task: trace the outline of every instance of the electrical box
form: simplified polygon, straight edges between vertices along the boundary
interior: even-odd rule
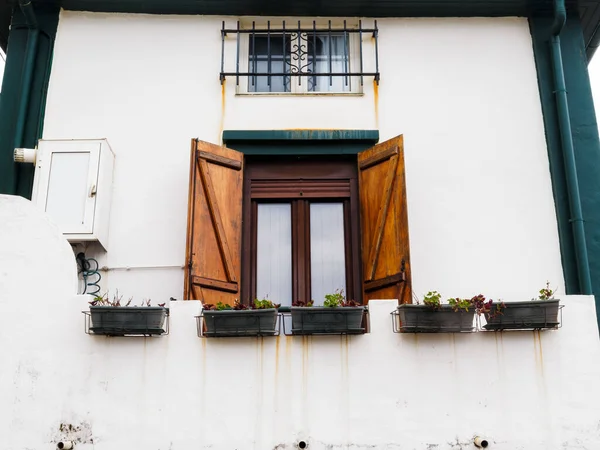
[[[60,228],[70,243],[97,242],[106,250],[108,243],[109,216],[111,202],[114,159],[114,155],[106,139],[95,140],[40,140],[38,144],[32,201],[47,213]]]

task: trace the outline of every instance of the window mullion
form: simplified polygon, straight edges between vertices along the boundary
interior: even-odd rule
[[[296,32],[290,34],[290,92],[295,93],[301,92],[300,85],[299,87],[296,78],[301,78],[300,76],[296,75],[299,71],[301,66],[300,57],[300,43],[299,34]]]
[[[296,263],[297,285],[296,289],[297,295],[297,299],[305,302],[311,300],[310,279],[310,247],[309,224],[309,213],[308,202],[304,200],[297,200],[297,215],[294,224],[294,228],[297,234],[296,258],[295,259]]]
[[[298,263],[299,243],[298,223],[299,209],[298,201],[292,201],[292,303],[300,300],[299,287],[300,284],[299,279]]]
[[[310,206],[309,201],[305,200],[300,201],[304,204],[305,212],[305,220],[303,221],[305,241],[305,254],[304,258],[305,266],[305,280],[306,300],[308,301],[312,300],[311,259],[311,247],[310,224]]]
[[[354,291],[354,282],[353,259],[354,261],[352,250],[352,222],[350,206],[350,200],[346,199],[343,203],[344,227],[345,266],[346,274],[346,298],[349,300],[358,300]]]

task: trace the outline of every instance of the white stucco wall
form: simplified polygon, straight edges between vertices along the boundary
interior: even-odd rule
[[[377,93],[372,80],[365,80],[364,95],[348,97],[312,96],[235,96],[235,80],[219,85],[221,17],[98,14],[61,12],[49,88],[44,131],[45,139],[107,137],[116,155],[114,192],[110,228],[110,249],[107,255],[87,252],[108,267],[165,266],[169,268],[117,270],[104,275],[105,288],[118,288],[127,294],[161,299],[182,296],[187,206],[190,138],[196,137],[219,144],[223,129],[380,129],[381,141],[404,133],[413,284],[418,295],[435,288],[447,296],[470,296],[480,292],[507,300],[529,298],[548,280],[563,291],[557,230],[531,40],[526,19],[379,19],[379,54],[381,82]],[[228,42],[226,58],[230,63],[235,59],[235,42]],[[232,27],[237,18],[225,18]]]
[[[488,438],[492,450],[600,449],[600,405],[596,400],[600,394],[600,347],[593,297],[563,296],[564,326],[559,331],[417,335],[394,335],[389,314],[397,305],[393,300],[370,302],[370,334],[348,337],[340,336],[198,339],[194,317],[200,310],[199,301],[171,302],[171,333],[159,338],[111,338],[84,335],[82,310],[87,309],[89,297],[72,294],[75,270],[68,247],[53,224],[46,223],[26,200],[0,196],[0,212],[11,212],[0,221],[3,252],[14,257],[0,259],[0,274],[9,282],[1,288],[0,307],[5,319],[0,330],[0,430],[2,450],[53,450],[59,440],[76,440],[76,450],[236,450],[293,450],[298,440],[306,440],[309,450],[447,450],[472,449],[475,434]]]

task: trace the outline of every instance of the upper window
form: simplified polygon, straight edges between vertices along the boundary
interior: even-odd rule
[[[311,35],[304,33],[296,33],[275,35],[255,34],[249,36],[248,53],[248,71],[247,88],[248,92],[276,93],[293,92],[350,92],[357,89],[355,77],[349,75],[352,71],[350,54],[354,49],[349,34],[316,32]]]
[[[360,20],[356,26],[348,26],[346,21],[336,27],[329,20],[326,26],[320,26],[314,21],[306,28],[298,21],[297,26],[289,27],[284,20],[276,25],[268,21],[265,26],[258,26],[253,21],[250,27],[240,28],[239,22],[236,29],[226,29],[224,23],[222,28],[223,45],[221,71],[221,81],[230,76],[235,76],[238,93],[289,93],[293,94],[310,93],[361,93],[365,76],[373,76],[378,82],[377,34],[376,21],[374,28],[364,29]],[[227,71],[225,61],[225,38],[232,35],[236,36],[236,50],[235,71]],[[363,41],[375,44],[374,48],[363,49]]]

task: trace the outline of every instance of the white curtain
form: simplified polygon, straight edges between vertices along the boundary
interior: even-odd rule
[[[315,73],[344,73],[350,71],[349,62],[349,49],[347,37],[342,34],[336,35],[321,34],[317,36],[316,56]],[[309,87],[316,83],[311,89],[316,92],[341,92],[350,91],[350,77],[340,76],[321,76],[310,80]],[[310,53],[309,58],[314,57]],[[331,58],[331,68],[329,66]],[[309,36],[309,40],[313,38]]]
[[[257,229],[257,299],[268,299],[283,306],[290,306],[292,301],[292,267],[291,204],[258,204]]]
[[[311,279],[311,296],[316,305],[322,305],[326,294],[333,293],[337,290],[345,290],[346,286],[345,259],[344,218],[342,203],[310,203]]]

